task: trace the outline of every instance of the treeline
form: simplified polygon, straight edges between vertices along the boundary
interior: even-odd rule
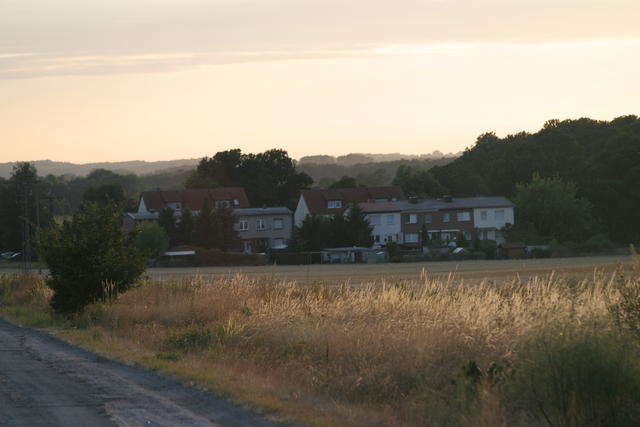
[[[331,186],[342,177],[347,176],[355,179],[358,185],[369,186],[384,186],[391,185],[394,179],[397,170],[400,166],[404,166],[419,169],[429,169],[436,166],[442,166],[449,163],[453,160],[452,156],[439,158],[421,159],[362,163],[350,165],[344,165],[332,163],[300,163],[296,166],[298,170],[307,174],[313,179],[314,185],[323,188],[327,188]]]
[[[637,116],[623,116],[610,121],[598,121],[585,118],[574,120],[549,120],[541,130],[533,134],[524,132],[500,138],[493,133],[486,133],[480,136],[473,147],[466,150],[461,157],[446,165],[432,168],[428,174],[435,180],[431,183],[438,191],[461,197],[480,195],[500,195],[516,198],[519,185],[530,183],[536,173],[542,180],[554,178],[569,185],[567,191],[574,192],[575,198],[584,199],[588,204],[588,211],[596,221],[591,227],[594,233],[600,229],[618,243],[640,242],[640,222],[638,218],[640,206],[640,120]],[[517,207],[516,212],[516,225],[519,219]],[[552,186],[558,183],[546,182]]]

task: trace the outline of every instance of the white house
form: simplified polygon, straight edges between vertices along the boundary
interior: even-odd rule
[[[360,203],[359,206],[365,214],[366,219],[373,228],[372,234],[374,241],[374,247],[379,247],[391,242],[401,243],[401,210],[394,202],[369,202],[367,203]]]

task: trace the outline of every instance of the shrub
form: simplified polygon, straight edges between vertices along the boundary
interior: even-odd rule
[[[143,225],[140,230],[135,239],[135,243],[137,248],[146,255],[151,258],[155,258],[168,249],[170,244],[170,240],[169,236],[163,227],[158,222],[151,222]]]
[[[145,270],[145,257],[135,246],[133,240],[134,236],[125,234],[121,224],[120,212],[115,205],[98,206],[93,203],[84,203],[69,221],[65,221],[61,226],[54,226],[44,235],[41,253],[49,270],[47,284],[54,292],[50,302],[53,310],[66,315],[71,315],[82,311],[86,305],[115,298],[120,293],[131,287]]]
[[[578,426],[582,425],[599,426],[636,425],[640,422],[640,359],[636,356],[637,346],[626,337],[601,325],[600,327],[580,327],[573,330],[551,327],[533,337],[520,353],[512,390],[514,400],[522,398],[528,407],[537,408],[536,416],[541,423],[545,421],[550,425]]]

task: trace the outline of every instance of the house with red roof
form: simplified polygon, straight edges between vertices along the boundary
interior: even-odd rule
[[[392,202],[400,200],[406,200],[404,193],[400,187],[396,186],[390,186],[386,187],[366,187],[335,189],[320,189],[302,190],[294,215],[294,222],[296,226],[300,226],[305,218],[309,215],[315,215],[330,216],[342,213],[352,204],[380,202]]]
[[[136,223],[147,221],[157,221],[161,211],[167,208],[171,209],[176,217],[180,217],[185,209],[189,209],[194,215],[198,214],[207,200],[213,208],[229,208],[234,209],[248,208],[250,204],[243,187],[227,187],[225,188],[201,189],[194,189],[167,191],[160,190],[143,192],[140,196],[136,212],[126,214],[124,218],[125,230],[132,231]]]

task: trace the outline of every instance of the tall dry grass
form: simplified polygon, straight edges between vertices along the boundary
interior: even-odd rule
[[[401,425],[536,424],[566,425],[583,421],[582,407],[558,408],[541,396],[552,392],[554,377],[545,384],[534,384],[529,377],[545,375],[529,371],[555,368],[544,360],[557,357],[577,340],[603,339],[603,345],[613,345],[608,340],[621,334],[610,317],[608,307],[620,298],[619,283],[632,283],[632,278],[598,275],[579,281],[549,275],[525,281],[467,286],[453,278],[432,280],[425,275],[422,282],[401,282],[361,288],[300,287],[296,283],[256,281],[240,276],[211,280],[199,277],[183,281],[150,282],[122,296],[116,304],[95,307],[89,312],[95,323],[107,331],[160,355],[208,360],[212,366],[248,369],[277,386],[315,403],[323,410],[336,412],[357,424]],[[589,420],[599,423],[604,416],[599,414]]]
[[[420,281],[387,283],[382,286],[350,287],[300,286],[294,283],[234,276],[220,279],[197,277],[186,280],[149,281],[121,296],[116,302],[90,306],[79,322],[99,329],[101,339],[127,345],[134,351],[146,352],[165,362],[202,372],[226,372],[279,401],[299,402],[339,423],[358,425],[633,425],[640,422],[640,340],[617,320],[615,308],[623,305],[629,289],[639,289],[638,272],[624,275],[621,270],[613,275],[597,274],[579,281],[549,274],[522,281],[466,285],[453,276],[448,279],[431,279],[426,272]]]

